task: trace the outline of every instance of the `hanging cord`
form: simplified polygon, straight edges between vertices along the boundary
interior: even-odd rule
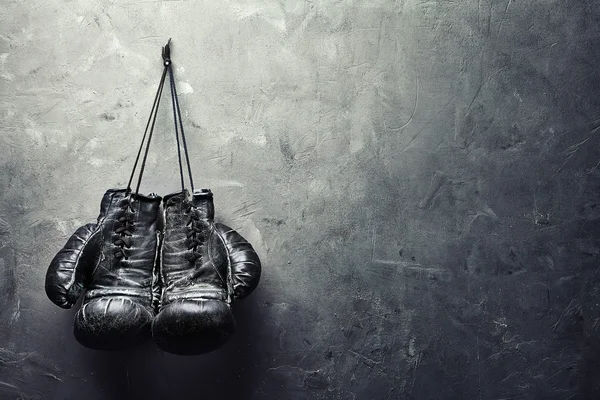
[[[170,88],[172,104],[173,114],[173,119],[175,130],[177,148],[179,168],[181,184],[182,192],[185,192],[185,187],[183,170],[181,154],[181,150],[177,120],[177,115],[175,103],[174,90],[173,76],[170,57],[170,48],[162,55],[165,59],[165,65],[168,69],[170,73],[169,75],[170,79]],[[170,39],[169,42],[167,45],[170,43]]]
[[[179,136],[179,130],[181,130],[181,137],[184,149],[192,192],[194,191],[193,181],[188,152],[178,99],[174,78],[170,56],[170,46],[171,38],[168,42],[162,49],[162,55],[164,67],[151,111],[137,155],[127,187],[127,193],[131,192],[131,186],[144,144],[146,142],[146,146],[140,169],[135,194],[138,195],[141,182],[145,168],[150,145],[152,139],[159,106],[166,77],[167,69],[169,72],[169,78],[175,128],[178,156],[181,183],[183,192],[185,189],[183,166]],[[179,121],[179,128],[177,123]]]
[[[172,65],[169,58],[168,66],[170,82],[172,102],[176,135],[178,150],[179,161],[182,189],[183,191],[184,189],[183,168],[182,163],[179,139],[179,130],[180,130],[187,166],[192,194],[194,191],[194,186],[188,152],[187,143],[185,136],[180,109]],[[179,122],[179,129],[178,131],[177,122]]]
[[[136,188],[135,194],[138,195],[141,182],[145,168],[146,163],[150,145],[153,134],[155,124],[158,112],[161,97],[164,84],[164,79],[165,75],[164,72],[161,81],[160,91],[154,114],[152,118],[152,122],[149,133],[145,151],[141,166],[140,165],[140,170]]]
[[[146,125],[144,133],[136,158],[127,186],[127,193],[131,192],[131,186],[139,160],[147,135],[150,124],[153,116],[157,110],[160,100],[167,70],[167,68],[165,65],[160,81],[154,100],[149,118]],[[151,138],[154,124],[153,124],[150,133]],[[138,187],[139,189],[139,182]]]
[[[163,89],[167,70],[170,63],[171,62],[167,62],[168,58],[169,51],[169,47],[170,39],[166,46],[162,48],[162,55],[164,67],[160,82],[159,87],[157,94],[156,107],[153,107],[147,126],[150,124],[150,120],[152,120],[149,133],[145,151],[140,170],[135,193],[136,195],[139,193],[139,189],[142,179],[145,168],[146,163],[150,145],[152,139],[153,133]],[[139,152],[138,157],[139,159]],[[143,145],[143,139],[142,142]],[[141,146],[140,149],[141,152]]]

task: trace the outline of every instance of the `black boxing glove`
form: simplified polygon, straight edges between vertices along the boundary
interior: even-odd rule
[[[157,230],[157,223],[161,198],[155,195],[147,196],[132,194],[125,189],[111,189],[106,192],[102,200],[100,213],[97,223],[84,225],[77,230],[51,262],[46,275],[45,290],[50,300],[62,308],[71,308],[78,300],[82,291],[86,291],[82,306],[75,316],[74,335],[81,344],[89,348],[103,350],[119,350],[138,344],[150,337],[150,329],[160,295],[158,283],[158,253],[160,236]]]
[[[158,314],[152,325],[153,338],[159,347],[172,354],[193,355],[209,352],[221,346],[235,331],[236,325],[230,306],[233,301],[245,297],[255,289],[260,279],[261,267],[259,258],[251,245],[238,233],[225,225],[213,223],[214,209],[212,192],[206,189],[194,193],[190,202],[187,190],[164,197],[165,228],[161,254],[161,269],[162,293]]]

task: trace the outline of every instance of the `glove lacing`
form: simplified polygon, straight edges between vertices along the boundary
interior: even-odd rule
[[[186,212],[190,217],[186,225],[188,230],[187,237],[188,241],[188,249],[192,250],[188,257],[189,262],[194,262],[203,256],[202,249],[202,245],[204,241],[202,225],[200,223],[200,218],[197,212],[191,203],[187,206]]]
[[[114,254],[115,258],[128,260],[129,258],[127,254],[125,253],[125,249],[131,248],[131,243],[129,237],[132,237],[133,223],[131,219],[132,215],[133,217],[134,210],[131,204],[131,199],[132,198],[128,197],[128,201],[123,208],[125,213],[117,220],[121,224],[115,229],[115,233],[119,234],[120,238],[115,241],[114,245],[118,247],[118,251]]]

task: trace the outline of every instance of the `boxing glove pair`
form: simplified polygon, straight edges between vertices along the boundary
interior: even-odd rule
[[[125,189],[111,189],[104,194],[97,222],[80,227],[53,259],[47,271],[45,289],[50,300],[62,308],[71,308],[85,291],[82,306],[75,315],[74,336],[83,345],[89,348],[102,350],[121,350],[140,343],[152,336],[159,347],[168,352],[185,355],[202,354],[220,347],[235,332],[235,321],[230,308],[232,301],[244,298],[254,290],[260,280],[261,266],[259,258],[251,245],[236,231],[222,224],[214,222],[213,194],[207,189],[196,191],[190,196],[186,189],[162,198],[156,195],[144,196]]]

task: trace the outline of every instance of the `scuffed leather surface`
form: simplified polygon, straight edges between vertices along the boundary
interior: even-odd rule
[[[131,209],[125,189],[111,189],[106,192],[101,203],[101,211],[96,224],[89,224],[77,230],[64,247],[55,257],[51,263],[46,276],[46,293],[54,303],[64,308],[71,307],[77,300],[82,290],[86,290],[82,307],[76,314],[74,324],[74,334],[77,340],[86,347],[109,350],[122,349],[141,342],[149,336],[151,320],[155,313],[154,305],[157,301],[157,269],[156,262],[159,237],[156,233],[161,198],[131,195]],[[127,213],[133,225],[129,239],[130,247],[122,249],[127,258],[118,259],[115,255],[117,248],[114,244],[121,236],[114,231],[122,224],[118,220]]]
[[[134,298],[124,296],[108,295],[103,297],[93,299],[84,303],[75,316],[75,326],[74,333],[75,337],[80,343],[89,348],[107,350],[121,350],[141,342],[147,339],[152,319],[155,315],[149,308],[142,305]]]
[[[236,330],[236,323],[229,306],[226,302],[218,300],[180,299],[171,303],[157,315],[153,324],[153,336],[158,346],[171,353],[181,355],[191,355],[207,353],[223,345]]]
[[[225,226],[214,224],[214,205],[211,191],[195,192],[190,203],[187,192],[180,192],[164,197],[164,214],[165,224],[162,250],[161,277],[163,285],[163,292],[159,314],[153,324],[153,335],[157,344],[166,351],[178,354],[198,354],[208,352],[220,347],[235,330],[235,323],[228,304],[234,299],[243,297],[251,292],[257,285],[260,278],[260,261],[251,245],[236,232]],[[195,238],[198,242],[196,253],[199,258],[190,260],[195,250],[190,248]],[[195,225],[197,233],[194,238],[191,219]]]
[[[131,243],[130,248],[123,249],[129,258],[119,260],[114,257],[114,242],[120,238],[119,234],[115,232],[120,225],[118,219],[126,214],[128,200],[124,190],[113,190],[111,196],[105,196],[102,203],[102,209],[106,209],[102,222],[101,232],[103,247],[101,251],[102,259],[93,274],[85,296],[86,301],[96,298],[119,293],[138,298],[138,302],[148,308],[152,309],[152,287],[154,264],[156,256],[157,242],[156,234],[160,203],[160,198],[150,198],[139,195],[132,195],[133,212],[131,218],[134,223],[132,234],[129,239]]]
[[[212,201],[202,203],[197,200],[190,213],[186,212],[189,207],[187,192],[182,192],[164,197],[164,238],[162,246],[162,253],[161,272],[163,288],[161,307],[165,307],[171,302],[181,298],[193,298],[216,299],[227,301],[228,297],[228,263],[224,246],[215,241],[215,230],[211,209]],[[188,237],[190,230],[188,223],[193,214],[199,218],[196,222],[200,227],[201,243],[199,250],[204,256],[193,262],[189,260],[193,252],[189,247],[192,239]]]

